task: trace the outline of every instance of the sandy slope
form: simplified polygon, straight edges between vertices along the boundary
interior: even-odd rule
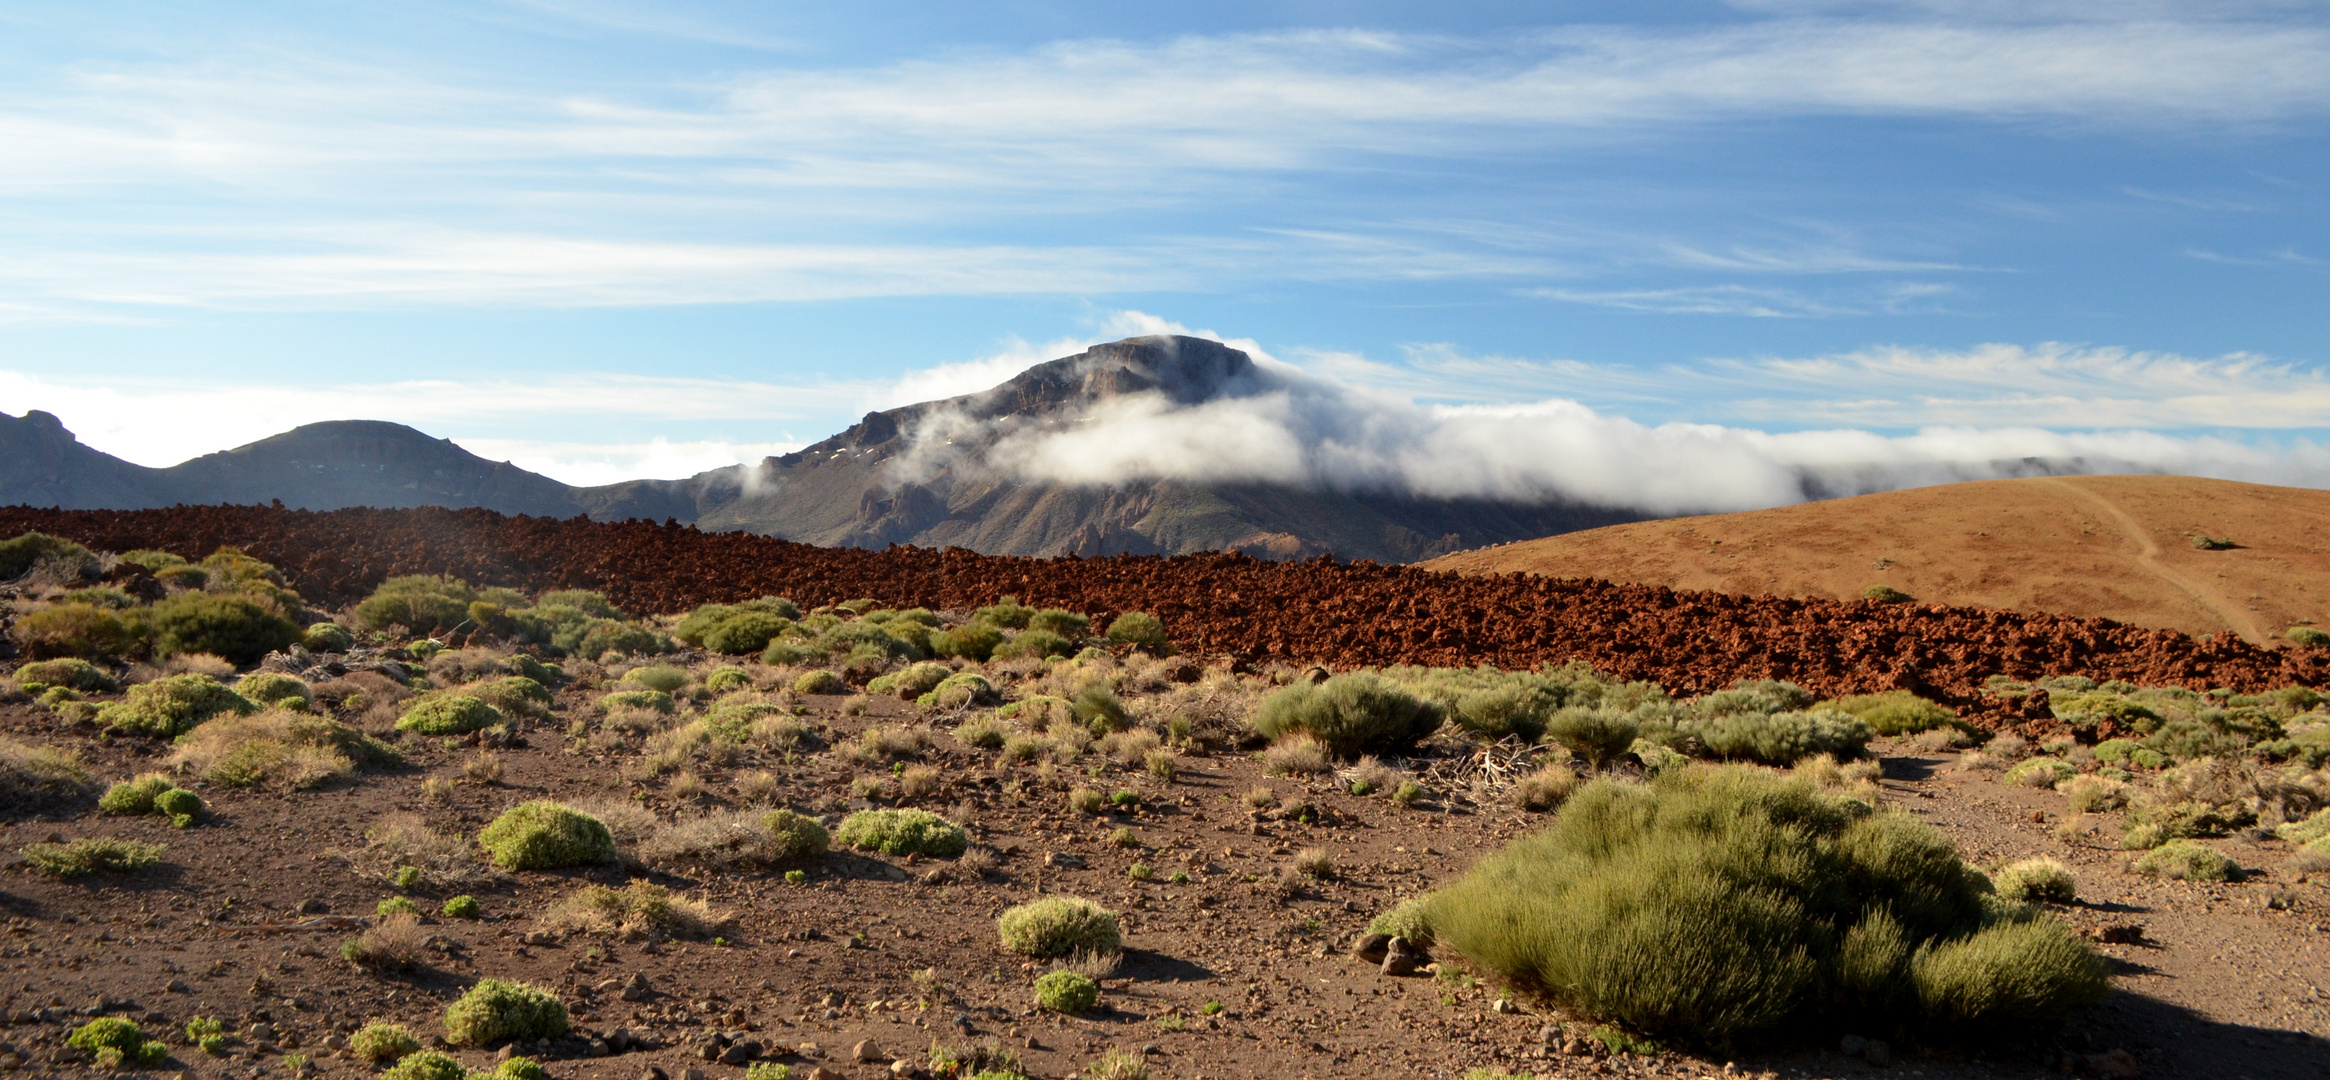
[[[2093,476],[1952,484],[1760,511],[1622,525],[1452,554],[1422,565],[1469,574],[1525,572],[1731,592],[1844,598],[1878,583],[1893,586],[1926,601],[2094,616],[2203,634],[2231,630],[2258,642],[2302,621],[2330,623],[2330,492],[2183,477]],[[2239,548],[2204,552],[2189,543],[2195,533],[2232,538]]]

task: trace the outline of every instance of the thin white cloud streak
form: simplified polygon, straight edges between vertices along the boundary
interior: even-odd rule
[[[597,486],[641,479],[683,479],[701,473],[796,450],[807,444],[796,442],[673,441],[659,437],[644,443],[587,443],[494,438],[459,437],[452,440],[470,452],[489,459],[504,461],[574,486]]]

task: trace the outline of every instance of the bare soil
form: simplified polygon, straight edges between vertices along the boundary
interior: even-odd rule
[[[2330,620],[2330,492],[2174,476],[2085,476],[1958,483],[1757,511],[1620,525],[1456,553],[1420,565],[1467,574],[1525,573],[1742,594],[1850,600],[1872,585],[1889,585],[1925,602],[2097,618],[2200,635],[2232,633],[2262,643],[2290,626]],[[2233,540],[2235,548],[2202,551],[2189,542],[2197,535]]]
[[[476,749],[408,737],[406,767],[307,792],[204,789],[215,816],[185,831],[154,818],[0,816],[0,851],[55,836],[126,835],[170,845],[164,870],[60,882],[18,865],[0,871],[0,1060],[25,1075],[87,1075],[55,1056],[65,1033],[98,1012],[133,1017],[173,1043],[172,1069],[202,1077],[287,1076],[284,1053],[308,1053],[325,1077],[370,1072],[330,1051],[326,1039],[372,1019],[398,1020],[426,1038],[440,1031],[443,1007],[477,977],[517,978],[555,988],[575,1011],[578,1038],[522,1051],[547,1059],[556,1077],[742,1076],[744,1066],[706,1062],[697,1048],[715,1031],[765,1043],[767,1058],[844,1077],[888,1076],[893,1057],[923,1062],[933,1042],[1011,1048],[1035,1077],[1074,1076],[1112,1046],[1141,1051],[1154,1077],[1455,1076],[1478,1065],[1551,1075],[2036,1077],[2040,1075],[2198,1077],[2322,1077],[2330,1050],[2330,895],[2283,870],[2287,845],[2248,837],[2211,842],[2260,874],[2236,886],[2160,882],[2127,873],[2122,853],[2056,840],[2062,798],[1952,769],[1952,760],[1885,745],[1883,797],[1945,830],[1980,864],[2048,853],[2075,867],[2083,900],[2063,913],[2083,927],[2140,926],[2140,942],[2100,946],[2117,968],[2114,997],[2035,1045],[1983,1050],[1895,1045],[1889,1068],[1845,1057],[1831,1044],[1613,1057],[1560,1051],[1587,1028],[1523,997],[1516,1013],[1495,1011],[1495,988],[1462,976],[1390,978],[1342,952],[1371,916],[1405,896],[1449,881],[1485,852],[1543,820],[1511,809],[1483,758],[1452,742],[1410,762],[1440,793],[1416,808],[1348,795],[1333,781],[1266,777],[1243,753],[1187,753],[1172,784],[1136,771],[1017,767],[940,735],[926,759],[943,767],[945,790],[914,802],[965,820],[1002,861],[986,878],[948,872],[948,862],[837,853],[811,865],[802,885],[778,874],[617,867],[509,874],[476,888],[484,920],[433,919],[429,965],[411,975],[371,975],[339,959],[338,947],[392,890],[364,832],[390,813],[418,813],[439,830],[471,835],[506,805],[537,797],[634,799],[666,818],[744,802],[737,778],[762,767],[782,777],[780,802],[831,815],[853,806],[852,781],[871,772],[832,750],[747,758],[705,771],[705,794],[682,800],[664,782],[627,780],[635,755],[595,753],[559,734],[589,698],[567,691],[555,718],[503,751],[499,784],[460,779]],[[1034,1011],[1030,984],[1038,969],[999,949],[991,921],[1006,905],[1064,892],[1123,911],[1129,952],[1094,1014],[1068,1019]],[[533,935],[540,912],[588,880],[618,885],[636,874],[734,915],[722,942]],[[59,727],[47,712],[0,705],[0,729],[28,742],[76,748],[107,781],[160,766],[168,746]],[[930,724],[915,706],[876,696],[868,716],[847,715],[844,697],[810,697],[807,721],[833,747],[871,724]],[[1139,809],[1092,817],[1068,810],[1065,792],[1076,783],[1140,792]],[[223,1060],[184,1047],[177,1031],[195,1015],[222,1017],[239,1036]],[[1317,807],[1315,824],[1250,812],[1240,796],[1258,784]],[[1296,851],[1329,851],[1337,874],[1285,892],[1275,882]],[[621,1028],[661,1046],[602,1055],[594,1042]],[[653,992],[629,1002],[616,990],[639,973]],[[1135,861],[1153,865],[1158,881],[1127,877]],[[861,1064],[851,1051],[868,1039],[882,1054]],[[489,1067],[492,1052],[461,1050],[464,1062]],[[1135,830],[1138,849],[1112,842],[1119,828]],[[424,788],[430,778],[454,782],[441,798]],[[423,890],[431,912],[449,890]]]

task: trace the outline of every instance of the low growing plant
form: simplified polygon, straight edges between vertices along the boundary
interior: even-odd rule
[[[207,675],[190,673],[171,676],[131,687],[124,700],[103,705],[97,715],[98,722],[115,731],[164,738],[177,737],[220,715],[246,715],[258,711],[260,707]]]
[[[479,832],[479,842],[496,864],[507,870],[547,869],[612,861],[616,851],[611,833],[598,819],[550,800],[536,800],[510,808]]]
[[[554,993],[525,983],[483,978],[447,1009],[445,1020],[447,1041],[459,1046],[485,1046],[506,1040],[527,1041],[564,1036],[569,1030],[568,1008]]]
[[[895,856],[909,854],[946,858],[960,856],[967,849],[967,837],[961,826],[928,811],[912,809],[863,810],[849,815],[834,832],[833,839],[846,846]]]
[[[1394,753],[1407,750],[1438,729],[1445,719],[1442,709],[1371,673],[1336,675],[1318,684],[1298,683],[1270,694],[1257,707],[1251,726],[1257,735],[1274,740],[1300,732],[1314,739],[1338,757],[1355,758],[1367,753]]]
[[[132,873],[145,870],[157,865],[167,850],[166,846],[131,839],[106,837],[79,839],[64,843],[44,842],[28,845],[22,851],[24,858],[36,870],[59,878],[74,878],[96,873]]]
[[[998,918],[997,927],[1002,946],[1013,952],[1040,959],[1057,959],[1085,955],[1109,955],[1121,951],[1121,935],[1116,914],[1087,900],[1068,897],[1051,897],[1010,908]]]
[[[1036,979],[1034,988],[1039,1006],[1051,1012],[1072,1015],[1087,1012],[1097,1005],[1099,994],[1098,984],[1093,980],[1074,971],[1062,969],[1049,972]]]

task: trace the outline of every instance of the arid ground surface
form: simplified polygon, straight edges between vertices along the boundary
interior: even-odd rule
[[[1870,585],[1888,585],[1926,602],[2103,618],[2200,635],[2232,632],[2257,643],[2296,624],[2330,623],[2330,492],[2184,477],[2086,476],[1958,483],[1751,512],[1621,525],[1452,554],[1421,565],[1468,574],[1528,573],[1741,594],[1831,599],[1857,598]],[[2238,547],[2202,551],[2189,542],[2196,535],[2232,540]]]

